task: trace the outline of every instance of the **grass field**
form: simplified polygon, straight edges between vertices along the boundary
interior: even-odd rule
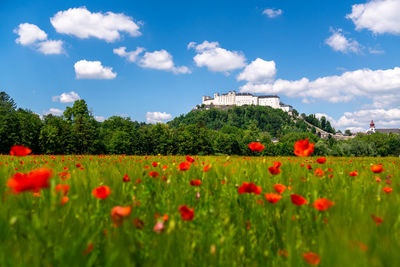
[[[324,164],[316,163],[317,157],[282,157],[278,158],[246,157],[193,157],[194,163],[179,164],[189,161],[183,156],[30,156],[24,157],[0,156],[0,192],[2,201],[0,205],[0,266],[309,266],[317,263],[321,266],[400,266],[399,158],[328,158]],[[40,193],[31,191],[13,192],[11,179],[17,172],[26,173],[39,168],[46,168],[52,172],[48,188],[41,189]],[[265,193],[277,193],[274,187],[277,183],[287,187],[275,205],[266,200]],[[261,187],[261,194],[238,192],[242,190],[251,192],[255,187],[241,188],[243,182],[251,182]],[[294,205],[292,193],[305,197],[307,204]],[[274,175],[268,170],[275,162],[281,162],[280,173]],[[383,164],[382,173],[374,173],[370,167],[375,164]],[[328,205],[317,206],[314,201],[321,198],[329,200]],[[111,191],[102,188],[92,191],[103,184]],[[117,206],[130,208],[112,210]]]

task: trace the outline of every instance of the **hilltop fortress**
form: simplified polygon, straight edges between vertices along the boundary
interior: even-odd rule
[[[223,94],[215,93],[213,98],[209,96],[203,96],[202,100],[202,104],[209,106],[213,105],[214,106],[232,106],[237,105],[235,106],[251,105],[268,106],[276,109],[280,109],[286,112],[292,112],[292,106],[283,104],[280,100],[279,96],[273,95],[268,95],[256,96],[249,93],[238,93],[229,91],[227,94]]]

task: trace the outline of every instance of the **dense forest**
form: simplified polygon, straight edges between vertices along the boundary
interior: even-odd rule
[[[0,153],[5,154],[9,153],[11,146],[18,144],[30,147],[34,154],[133,154],[144,155],[161,154],[165,155],[174,154],[208,155],[212,154],[243,155],[293,155],[293,145],[296,140],[308,138],[316,144],[315,149],[315,155],[354,156],[377,156],[400,155],[400,136],[395,134],[386,134],[360,135],[347,141],[337,141],[332,138],[324,140],[319,138],[314,129],[309,127],[298,115],[297,110],[291,115],[278,109],[258,106],[233,107],[227,110],[215,109],[198,109],[178,117],[167,123],[149,124],[133,121],[129,118],[114,116],[109,118],[103,122],[97,122],[89,110],[85,100],[77,100],[71,107],[67,107],[62,116],[46,115],[43,118],[29,110],[18,108],[13,99],[6,92],[0,92]],[[302,114],[303,118],[312,124],[334,134],[334,129],[323,116],[320,120],[314,116]],[[251,152],[246,145],[254,141],[259,141],[267,147],[260,153]],[[272,141],[273,137],[279,140],[275,145]]]

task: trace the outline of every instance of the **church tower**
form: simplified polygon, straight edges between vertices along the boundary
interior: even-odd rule
[[[371,121],[369,131],[369,132],[374,133],[375,133],[375,125],[372,119]]]

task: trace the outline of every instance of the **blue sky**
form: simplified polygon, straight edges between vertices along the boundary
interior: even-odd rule
[[[201,97],[216,92],[224,93],[230,90],[263,94],[278,94],[284,103],[291,105],[301,113],[315,113],[328,115],[336,128],[357,131],[367,128],[370,120],[374,120],[378,128],[400,127],[400,15],[400,0],[324,1],[319,0],[299,1],[264,1],[258,0],[236,1],[22,1],[0,0],[1,25],[0,30],[0,88],[12,96],[20,107],[27,108],[39,114],[58,113],[78,97],[86,100],[95,116],[106,118],[114,115],[127,116],[139,121],[164,121],[189,111],[197,104],[201,104]]]

